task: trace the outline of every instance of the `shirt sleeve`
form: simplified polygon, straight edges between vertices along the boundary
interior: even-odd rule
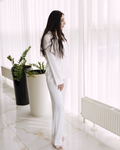
[[[50,66],[50,68],[52,72],[54,79],[56,83],[56,85],[59,85],[64,83],[62,76],[61,71],[60,69],[57,61],[57,57],[55,56],[53,52],[54,52],[53,49],[53,45],[51,45],[51,35],[47,35],[49,34],[45,35],[43,43],[45,50],[46,58]]]

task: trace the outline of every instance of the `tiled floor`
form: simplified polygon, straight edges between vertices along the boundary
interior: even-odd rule
[[[51,150],[56,149],[52,146],[51,137],[51,108],[49,105],[49,112],[46,116],[42,117],[33,117],[30,113],[30,109],[29,105],[25,106],[16,106],[14,93],[13,86],[11,82],[2,77],[0,77],[0,150]],[[63,142],[63,146],[64,150],[120,150],[120,137],[111,133],[104,129],[97,126],[97,131],[93,131],[91,130],[92,126],[91,122],[87,120],[84,124],[80,115],[76,115],[66,112],[65,111],[64,130],[65,141]]]

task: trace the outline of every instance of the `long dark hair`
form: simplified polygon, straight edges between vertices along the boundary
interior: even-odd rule
[[[49,16],[48,19],[47,24],[42,36],[41,40],[40,51],[41,51],[43,56],[45,56],[45,50],[43,44],[44,36],[49,32],[47,31],[51,31],[52,35],[51,44],[50,46],[52,46],[55,40],[57,40],[57,38],[55,32],[57,32],[58,39],[59,49],[59,57],[62,57],[62,59],[64,54],[62,41],[64,40],[67,41],[61,29],[61,19],[62,15],[64,15],[63,13],[57,10],[53,11],[52,11]],[[55,52],[55,49],[54,50]]]

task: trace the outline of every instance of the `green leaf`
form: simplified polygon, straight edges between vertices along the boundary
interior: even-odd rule
[[[33,72],[29,71],[26,71],[26,74],[28,74],[27,77],[34,77],[35,79],[35,75],[40,74],[36,71],[31,71]]]
[[[20,58],[18,62],[19,64],[24,60],[26,59],[25,58],[27,54],[31,47],[30,45],[28,48],[28,49],[25,50]],[[25,62],[26,61],[24,61],[24,62]]]
[[[23,68],[25,65],[25,64],[27,61],[25,58],[27,54],[31,47],[30,45],[28,48],[28,49],[25,50],[22,54],[22,55],[19,60],[17,64],[15,63],[14,62],[14,57],[13,59],[10,55],[6,58],[11,61],[13,66],[13,74],[15,78],[13,79],[19,81],[20,81],[22,77],[22,72]]]
[[[40,69],[38,65],[36,64],[31,64],[34,66],[39,69]]]
[[[14,57],[13,59],[10,55],[6,58],[12,62],[12,65],[14,65]]]

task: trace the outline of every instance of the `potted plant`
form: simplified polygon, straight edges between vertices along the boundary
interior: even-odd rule
[[[48,106],[49,92],[47,86],[45,74],[45,69],[44,62],[42,62],[42,65],[39,61],[37,66],[37,64],[31,64],[31,65],[36,67],[39,69],[35,70],[26,71],[27,82],[28,88],[29,98],[31,114],[34,116],[38,117],[46,115],[48,112]]]
[[[27,54],[31,47],[30,45],[28,48],[28,49],[25,50],[21,56],[18,62],[19,63],[14,63],[14,58],[13,58],[9,55],[7,58],[12,62],[12,66],[11,71],[13,79],[14,87],[15,94],[16,100],[16,104],[19,105],[25,105],[29,104],[28,90],[27,89],[26,75],[24,71],[27,70],[25,71],[31,70],[31,66],[30,65],[26,65],[27,60],[25,59]]]

